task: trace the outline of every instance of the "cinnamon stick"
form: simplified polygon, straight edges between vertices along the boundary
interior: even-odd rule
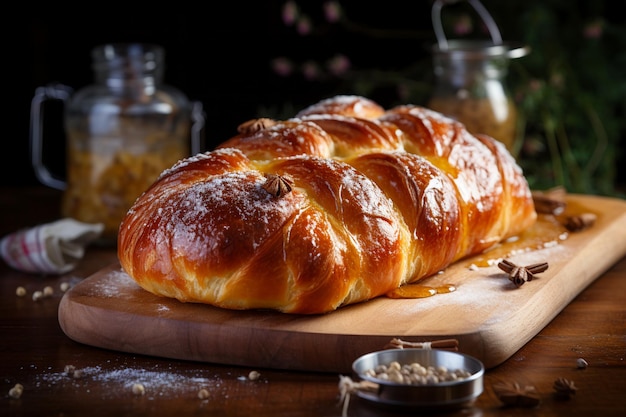
[[[411,348],[434,349],[440,349],[445,350],[458,351],[458,339],[445,339],[432,341],[422,342],[413,342],[405,341],[397,338],[393,338],[387,345],[385,345],[384,349],[396,349]]]

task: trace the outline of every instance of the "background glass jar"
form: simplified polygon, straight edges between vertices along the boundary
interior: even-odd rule
[[[467,41],[450,41],[446,50],[435,47],[433,59],[436,84],[427,107],[453,117],[464,124],[471,133],[484,133],[504,143],[507,148],[513,152],[517,130],[517,109],[505,82],[510,59],[525,55],[528,51],[522,47],[512,47],[508,45],[495,45],[491,43]]]
[[[435,0],[432,7],[432,21],[438,43],[433,47],[433,64],[436,83],[427,107],[445,114],[463,123],[470,132],[486,134],[500,141],[514,154],[517,134],[517,109],[506,85],[506,79],[511,59],[523,57],[529,53],[529,48],[521,45],[503,43],[500,32],[493,18],[479,0],[466,0],[480,17],[490,34],[492,41],[460,40],[447,40],[441,20],[441,9],[447,5],[458,3],[450,0]]]
[[[102,239],[102,243],[115,243],[120,222],[137,197],[151,185],[160,173],[184,157],[200,151],[199,125],[204,122],[201,106],[197,103],[190,103],[184,94],[173,87],[163,84],[164,52],[160,46],[143,44],[109,44],[93,48],[92,55],[95,83],[78,90],[74,95],[67,86],[48,86],[37,90],[31,108],[31,148],[33,165],[37,178],[45,185],[64,190],[61,214],[87,223],[103,223],[105,227]],[[67,142],[66,157],[67,171],[65,180],[54,178],[43,162],[42,105],[48,99],[61,99],[64,104],[64,124]]]

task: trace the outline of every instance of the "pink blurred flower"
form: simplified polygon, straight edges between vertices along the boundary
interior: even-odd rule
[[[583,32],[584,36],[589,39],[598,39],[602,36],[603,30],[603,23],[601,19],[597,19],[585,25]]]
[[[473,27],[472,22],[469,16],[463,13],[455,22],[453,28],[454,33],[457,35],[463,35],[467,34],[471,32]]]
[[[347,73],[351,66],[351,62],[350,62],[349,58],[341,54],[337,54],[328,62],[327,66],[330,72],[331,73],[336,76],[340,76]]]
[[[531,79],[529,83],[529,90],[532,92],[538,91],[543,88],[543,83],[541,80],[537,79]]]
[[[341,6],[339,2],[333,1],[328,1],[323,4],[325,18],[328,22],[333,23],[337,22],[341,18],[342,12]]]
[[[306,35],[310,33],[311,31],[311,23],[310,19],[306,16],[300,16],[300,17],[297,22],[297,32],[301,35]]]
[[[523,152],[528,155],[531,156],[535,155],[545,150],[545,145],[540,138],[535,136],[531,136],[526,138],[523,143],[522,148],[523,146]]]
[[[283,6],[282,11],[282,20],[286,26],[292,26],[295,22],[299,14],[298,7],[295,1],[289,1],[286,2]]]
[[[306,80],[314,80],[319,78],[320,76],[320,70],[319,66],[316,62],[312,61],[306,61],[302,66],[302,73]]]
[[[279,75],[285,77],[291,75],[293,71],[293,66],[292,62],[288,59],[284,57],[279,57],[272,60],[271,65],[274,72]]]

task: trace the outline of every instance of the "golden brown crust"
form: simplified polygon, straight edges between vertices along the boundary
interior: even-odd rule
[[[296,118],[308,117],[312,115],[327,114],[331,114],[343,116],[348,116],[366,119],[373,119],[379,117],[384,114],[385,109],[375,102],[364,97],[353,95],[340,95],[323,100],[308,107],[296,114]]]
[[[315,123],[291,120],[273,124],[267,128],[251,132],[244,132],[222,143],[218,148],[236,148],[242,150],[249,158],[257,160],[269,160],[280,157],[286,157],[304,154],[325,157],[330,157],[332,153],[332,138]]]
[[[330,312],[341,306],[371,299],[406,283],[423,279],[461,258],[484,250],[533,224],[536,216],[528,185],[518,166],[505,148],[489,137],[470,135],[461,124],[418,106],[401,106],[385,112],[373,101],[348,95],[316,103],[290,120],[255,125],[222,144],[218,149],[183,160],[165,172],[135,203],[120,226],[118,253],[122,266],[142,287],[155,294],[232,309],[270,309],[290,313],[313,314]]]

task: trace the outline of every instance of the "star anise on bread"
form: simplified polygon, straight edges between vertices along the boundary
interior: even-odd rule
[[[292,191],[293,184],[293,180],[290,176],[286,175],[279,175],[269,173],[271,174],[265,174],[266,180],[263,187],[267,192],[278,198],[282,197]]]
[[[244,134],[251,134],[271,126],[277,123],[273,120],[268,118],[256,118],[258,119],[253,119],[245,122],[239,125],[237,129],[239,133]]]

